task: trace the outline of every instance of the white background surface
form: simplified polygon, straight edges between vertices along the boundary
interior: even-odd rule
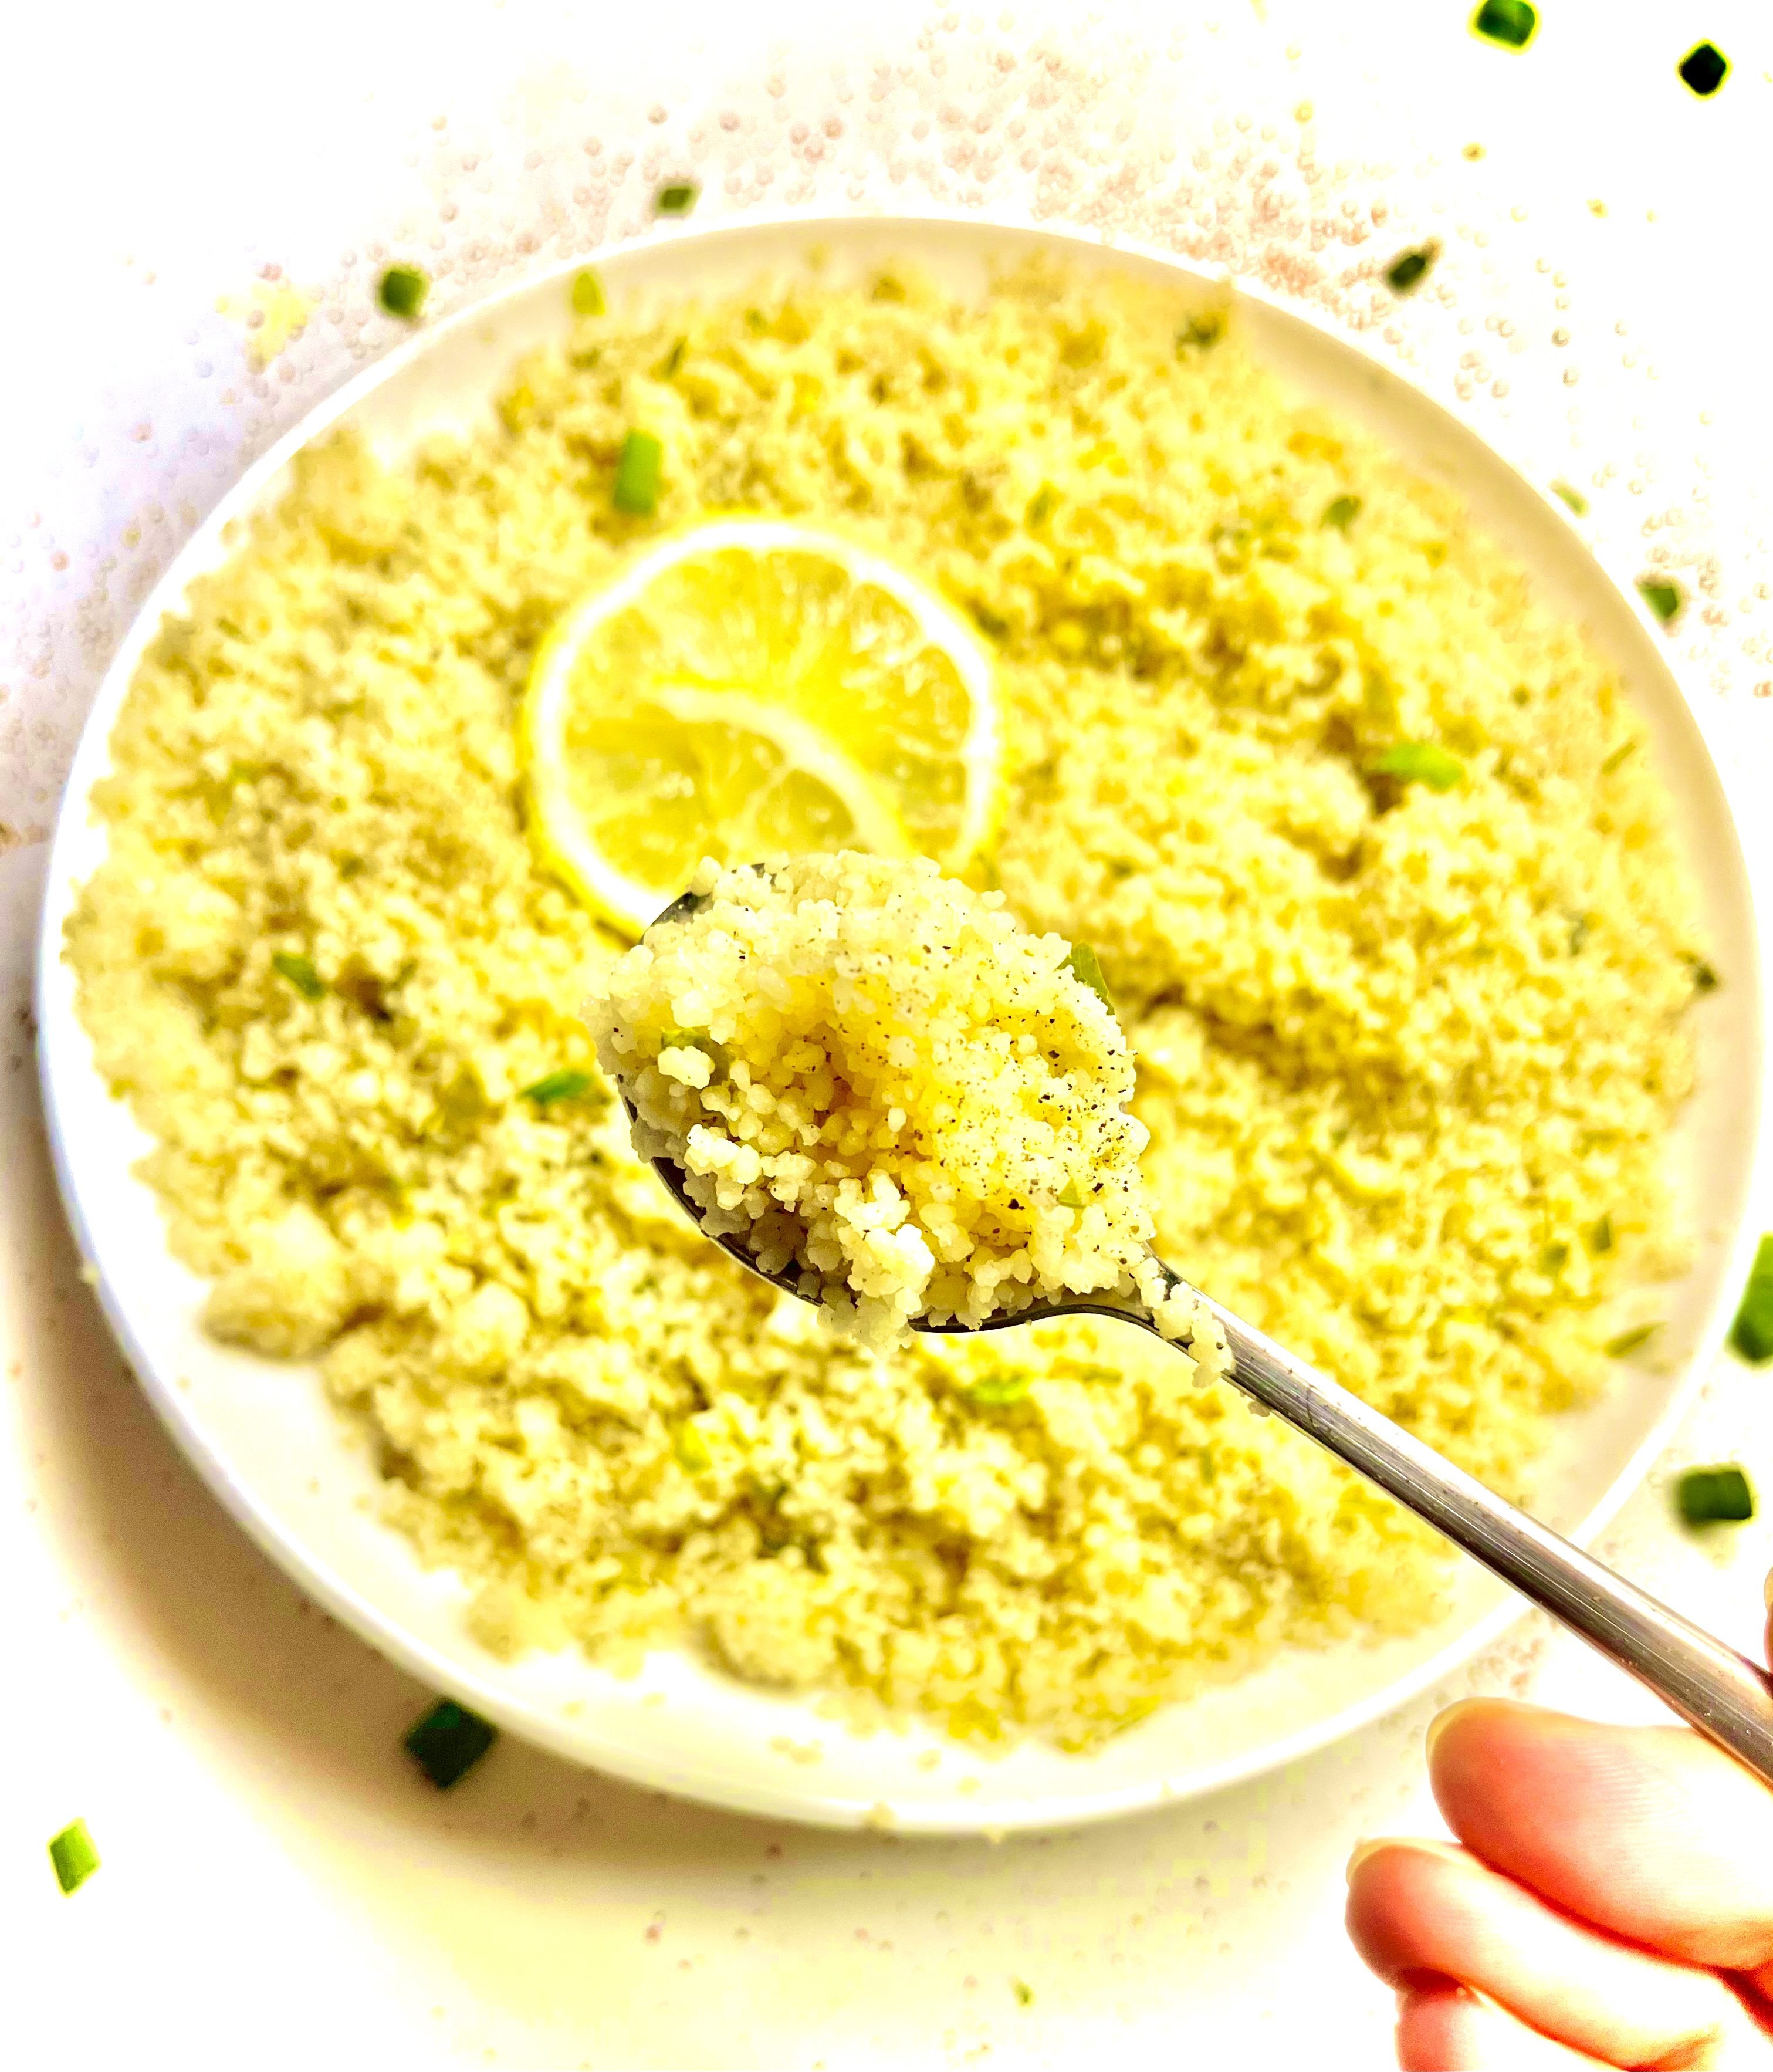
[[[1384,339],[1506,448],[1589,491],[1597,535],[1680,573],[1699,594],[1672,637],[1705,695],[1727,695],[1746,763],[1768,765],[1763,479],[1773,442],[1763,405],[1773,23],[1737,0],[1642,7],[1547,0],[1537,44],[1518,57],[1472,42],[1462,5],[1123,8],[1108,26],[1074,15],[803,8],[384,7],[326,0],[293,12],[64,7],[13,27],[0,80],[0,1570],[10,1585],[0,1763],[0,2058],[6,2062],[683,2066],[1007,2065],[1389,2062],[1389,2006],[1340,1939],[1341,1864],[1359,1836],[1436,1823],[1420,1778],[1425,1704],[1265,1783],[1115,1828],[991,1847],[797,1832],[662,1803],[507,1743],[447,1798],[412,1776],[397,1742],[427,1696],[312,1611],[247,1545],[170,1451],[101,1330],[54,1207],[30,1067],[26,980],[47,829],[78,723],[131,602],[250,453],[392,331],[367,302],[383,249],[433,265],[442,307],[526,263],[631,228],[657,170],[700,171],[707,212],[761,199],[884,207],[930,195],[1150,232],[1160,202],[1193,249],[1213,240],[1362,324],[1376,306],[1356,276],[1427,230],[1447,241],[1434,281]],[[1773,1524],[1700,1547],[1673,1530],[1659,1475],[1608,1539],[1609,1557],[1744,1646],[1755,1641]],[[1636,1692],[1533,1621],[1458,1687],[1524,1691],[1600,1716],[1648,1716]],[[1773,1490],[1773,1376],[1723,1364],[1668,1460],[1743,1458]],[[243,298],[270,265],[318,297],[309,331],[262,372],[217,298]],[[88,1819],[105,1868],[72,1899],[56,1891],[43,1844],[76,1814]],[[1713,101],[1693,101],[1672,67],[1705,35],[1736,65]]]

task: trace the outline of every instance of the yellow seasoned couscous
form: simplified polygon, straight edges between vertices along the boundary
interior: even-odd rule
[[[1023,929],[998,893],[973,891],[925,857],[901,861],[845,852],[782,861],[767,870],[705,862],[692,883],[696,906],[658,923],[606,973],[585,1009],[603,1066],[629,1098],[637,1153],[673,1162],[709,1234],[734,1237],[766,1276],[797,1268],[798,1289],[843,1330],[879,1350],[905,1340],[916,1321],[972,1326],[1041,1300],[1090,1294],[1149,1301],[1166,1335],[1213,1353],[1218,1334],[1187,1295],[1169,1293],[1154,1259],[1139,1162],[1148,1133],[1124,1108],[1135,1091],[1135,1063],[1114,1013],[1070,944]]]
[[[618,1665],[655,1644],[704,1645],[745,1678],[930,1712],[959,1733],[1042,1732],[1075,1745],[1287,1642],[1409,1627],[1433,1614],[1443,1571],[1430,1536],[1311,1447],[1135,1330],[1084,1321],[876,1355],[832,1338],[692,1231],[630,1148],[578,1005],[621,948],[536,861],[521,816],[513,721],[532,654],[556,617],[657,529],[739,507],[839,524],[940,588],[992,641],[1006,712],[1005,813],[975,872],[1028,926],[1095,946],[1134,1050],[1158,1248],[1193,1280],[1499,1487],[1518,1490],[1548,1418],[1602,1385],[1616,1294],[1681,1263],[1664,1142],[1691,1072],[1685,1017],[1703,952],[1641,726],[1579,632],[1549,618],[1456,504],[1330,416],[1293,404],[1238,341],[1154,290],[1027,273],[964,304],[896,273],[579,325],[522,368],[491,423],[384,467],[347,437],[306,454],[290,490],[162,630],[121,713],[99,803],[111,843],[68,931],[98,1063],[158,1141],[146,1163],[178,1254],[214,1282],[210,1329],[273,1355],[318,1357],[328,1391],[380,1447],[393,1518],[475,1581],[478,1630],[503,1646],[576,1640]],[[659,438],[663,487],[652,519],[613,508],[614,471],[634,426]]]

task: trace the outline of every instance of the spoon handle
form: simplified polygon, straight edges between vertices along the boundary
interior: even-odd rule
[[[1534,1603],[1552,1614],[1652,1691],[1682,1717],[1769,1784],[1773,1784],[1773,1680],[1765,1671],[1512,1505],[1348,1392],[1198,1291],[1192,1291],[1221,1322],[1233,1361],[1233,1379],[1260,1404],[1282,1416],[1385,1490]]]

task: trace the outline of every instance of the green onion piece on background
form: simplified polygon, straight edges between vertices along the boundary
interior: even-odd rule
[[[1470,20],[1472,34],[1512,50],[1524,50],[1533,40],[1539,23],[1537,10],[1529,0],[1483,0]]]
[[[1646,578],[1640,581],[1636,586],[1648,607],[1662,623],[1667,623],[1672,620],[1681,609],[1683,597],[1678,586],[1672,582]]]
[[[1394,744],[1368,762],[1365,767],[1369,775],[1389,776],[1405,784],[1419,781],[1437,791],[1447,791],[1460,784],[1466,773],[1463,763],[1435,744],[1422,742],[1405,742]]]
[[[388,267],[380,278],[377,297],[383,309],[391,315],[406,321],[415,321],[421,312],[429,287],[429,276],[420,269],[405,264]]]
[[[671,1432],[671,1445],[674,1458],[687,1474],[696,1475],[707,1472],[712,1466],[712,1455],[701,1432],[693,1423],[686,1420],[677,1424]]]
[[[563,1068],[548,1075],[520,1091],[518,1098],[532,1102],[539,1108],[544,1108],[556,1101],[576,1099],[590,1089],[594,1083],[590,1075],[572,1068]]]
[[[613,489],[613,500],[617,509],[630,515],[650,517],[656,511],[662,482],[663,447],[659,438],[649,433],[634,429],[627,434],[618,459]]]
[[[700,193],[700,187],[694,183],[681,182],[667,184],[659,190],[655,197],[655,212],[659,215],[671,216],[687,215],[692,209]]]
[[[1698,97],[1709,97],[1722,84],[1730,68],[1729,60],[1709,41],[1703,41],[1690,50],[1677,66],[1677,73],[1685,85]]]
[[[1012,1978],[1011,1983],[1015,1996],[1019,2004],[1025,2008],[1032,2004],[1035,1997],[1033,1989],[1027,1982],[1020,1978]]]
[[[1612,1359],[1623,1359],[1644,1345],[1661,1327],[1660,1322],[1652,1322],[1623,1332],[1604,1343],[1602,1349],[1605,1356]]]
[[[1683,953],[1683,960],[1689,966],[1693,987],[1696,994],[1708,994],[1717,990],[1722,984],[1718,973],[1707,960],[1691,953]]]
[[[586,269],[577,273],[573,282],[571,300],[574,313],[581,316],[600,316],[606,313],[606,302],[601,279],[594,269]]]
[[[983,1376],[971,1385],[967,1392],[972,1400],[983,1407],[1006,1407],[1021,1400],[1028,1393],[1033,1375],[1028,1370],[1008,1369]]]
[[[1578,516],[1586,515],[1590,508],[1588,500],[1584,495],[1567,482],[1559,479],[1552,482],[1551,489],[1574,513]]]
[[[1097,954],[1088,944],[1077,944],[1072,948],[1066,962],[1073,976],[1098,996],[1110,1011],[1114,1012],[1114,1002],[1106,985]]]
[[[1351,495],[1341,495],[1332,500],[1325,508],[1319,520],[1320,528],[1329,528],[1344,532],[1362,510],[1362,499]]]
[[[1757,1365],[1773,1358],[1773,1234],[1762,1238],[1731,1331],[1731,1346],[1746,1359]]]
[[[1398,295],[1414,292],[1439,256],[1439,244],[1432,241],[1421,247],[1410,249],[1399,255],[1385,270],[1385,278],[1389,286]]]
[[[441,1790],[451,1787],[489,1751],[498,1737],[495,1727],[453,1700],[445,1699],[439,1701],[412,1727],[403,1740],[405,1749],[430,1782]]]
[[[101,1860],[83,1819],[76,1819],[51,1839],[47,1847],[60,1887],[64,1895],[72,1893],[100,1867]]]
[[[1057,1197],[1058,1205],[1076,1211],[1081,1211],[1085,1206],[1085,1198],[1075,1180],[1068,1180]]]
[[[1584,1233],[1585,1248],[1593,1256],[1599,1256],[1611,1252],[1615,1247],[1615,1236],[1610,1214],[1603,1214]]]
[[[712,1049],[712,1039],[708,1030],[696,1028],[673,1028],[665,1031],[660,1040],[659,1049],[661,1054],[666,1050],[675,1048]]]
[[[1754,1518],[1756,1508],[1752,1489],[1742,1469],[1734,1463],[1688,1470],[1682,1474],[1677,1487],[1677,1504],[1682,1520],[1689,1526],[1723,1522],[1740,1523]]]
[[[310,1001],[320,999],[327,989],[312,963],[306,956],[282,952],[273,953],[272,960],[274,968],[298,993]]]
[[[1213,310],[1190,318],[1176,335],[1176,353],[1179,359],[1189,351],[1209,349],[1222,338],[1226,330],[1226,313],[1221,310]]]

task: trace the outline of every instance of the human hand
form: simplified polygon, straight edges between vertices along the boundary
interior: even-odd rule
[[[1359,1953],[1400,1996],[1396,2049],[1402,2072],[1467,2072],[1467,2068],[1773,2067],[1773,1793],[1712,1745],[1684,1728],[1611,1728],[1508,1700],[1473,1700],[1443,1711],[1430,1726],[1427,1757],[1434,1794],[1459,1844],[1389,1838],[1362,1844],[1348,1864],[1348,1931]]]

